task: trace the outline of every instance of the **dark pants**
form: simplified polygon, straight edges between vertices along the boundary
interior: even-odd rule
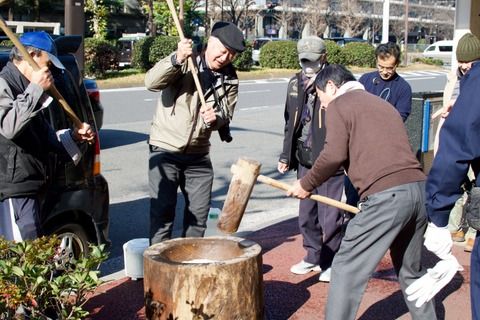
[[[477,232],[474,247],[471,254],[471,283],[470,281],[471,289],[471,298],[472,320],[480,320],[480,242],[479,244],[480,238],[480,232]]]
[[[39,210],[39,204],[36,198],[28,197],[30,198],[10,198],[0,201],[0,235],[9,240],[21,241],[29,239],[37,239],[41,234],[41,228]]]
[[[154,151],[151,146],[149,164],[150,213],[150,238],[152,244],[160,242],[171,238],[175,218],[177,199],[177,193],[179,186],[185,199],[182,236],[187,237],[203,237],[206,227],[206,223],[211,201],[211,193],[213,181],[213,169],[209,154],[182,154],[163,151]]]
[[[332,260],[340,245],[342,238],[343,211],[337,208],[330,206],[308,199],[300,200],[299,211],[299,225],[300,231],[303,237],[303,246],[306,251],[306,255],[304,261],[314,264],[319,264],[322,270],[324,270],[331,266]],[[332,177],[315,189],[312,193],[328,197],[340,201],[343,193],[344,175],[340,175]],[[300,165],[298,171],[299,179],[307,173],[308,169]]]
[[[390,249],[390,253],[405,301],[413,319],[437,319],[433,301],[428,302],[419,308],[415,307],[415,302],[406,301],[405,289],[424,274],[421,263],[421,255],[427,223],[425,209],[424,182],[415,182],[394,187],[384,191],[373,194],[364,199],[360,206],[361,211],[349,223],[340,248],[333,261],[331,278],[326,309],[326,320],[354,320],[368,281],[386,252]]]

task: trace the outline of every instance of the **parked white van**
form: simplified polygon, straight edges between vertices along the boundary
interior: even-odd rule
[[[426,48],[423,52],[423,57],[427,58],[431,58],[438,59],[442,60],[444,63],[449,64],[451,63],[453,51],[453,47],[454,43],[453,40],[441,40],[443,41],[438,41],[432,44]]]

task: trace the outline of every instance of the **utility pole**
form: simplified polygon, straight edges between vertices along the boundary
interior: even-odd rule
[[[80,71],[81,71],[83,75],[84,67],[84,46],[85,20],[85,15],[84,8],[85,4],[84,0],[65,0],[65,11],[64,15],[65,25],[65,35],[81,35],[82,39],[81,45],[78,50],[75,54],[78,62]]]
[[[205,14],[204,21],[205,35],[203,35],[207,38],[209,35],[209,24],[208,7],[208,0],[205,0]]]
[[[408,62],[408,54],[407,56],[408,48],[408,29],[409,31],[408,23],[409,9],[408,4],[408,0],[406,0],[404,1],[405,5],[405,22],[404,41],[404,65],[407,66]]]
[[[382,37],[382,43],[385,43],[389,41],[389,10],[390,0],[384,0],[383,7],[383,18]]]

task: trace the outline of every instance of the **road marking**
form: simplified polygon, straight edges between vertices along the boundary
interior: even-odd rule
[[[282,107],[282,105],[264,105],[266,106],[261,106],[249,107],[239,108],[238,112],[239,111],[244,111],[259,110],[273,108]]]
[[[417,77],[419,78],[415,77],[417,78],[405,78],[410,81],[423,80],[434,79],[437,77]]]
[[[240,91],[240,94],[253,93],[258,93],[271,92],[271,90],[251,90],[249,91]]]
[[[101,89],[100,92],[121,92],[138,91],[147,91],[146,87],[128,87],[130,88],[125,88],[107,89]]]

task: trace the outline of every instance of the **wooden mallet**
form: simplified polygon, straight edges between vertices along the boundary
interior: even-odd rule
[[[285,191],[289,189],[290,185],[268,177],[259,174],[261,165],[258,161],[244,158],[240,158],[237,163],[232,165],[231,170],[233,175],[220,217],[217,228],[224,233],[230,234],[237,231],[243,216],[255,182],[258,181],[271,186]],[[324,196],[318,195],[310,195],[309,199],[317,201],[355,214],[359,212],[358,208]]]

